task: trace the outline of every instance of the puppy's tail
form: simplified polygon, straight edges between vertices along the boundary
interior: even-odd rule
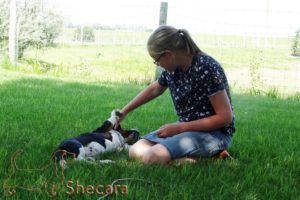
[[[65,162],[64,158],[67,154],[67,151],[66,150],[56,149],[52,155],[52,158],[55,163],[60,165],[60,167],[65,168],[66,168],[66,160]]]
[[[60,167],[64,169],[68,168],[67,167],[67,161],[64,159],[67,157],[73,157],[71,158],[75,159],[75,153],[72,153],[65,150],[59,149],[58,149],[53,153],[52,158],[57,165],[58,163]]]
[[[53,152],[52,157],[52,159],[56,162],[58,162],[63,159],[66,154],[66,151],[65,150],[57,149]]]
[[[53,157],[54,161],[59,163],[61,167],[65,168],[66,163],[65,159],[68,157],[70,157],[74,159],[79,155],[79,150],[82,146],[82,144],[78,141],[75,139],[70,139],[63,141],[53,154],[52,159]]]

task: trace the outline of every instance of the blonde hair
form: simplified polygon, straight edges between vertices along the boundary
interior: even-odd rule
[[[203,53],[193,40],[187,30],[183,29],[177,29],[171,26],[170,26],[162,25],[164,26],[159,26],[150,36],[147,42],[147,48],[150,55],[150,56],[154,57],[160,54],[164,53],[165,50],[169,50],[171,51],[185,53],[191,55],[200,54],[198,53]]]

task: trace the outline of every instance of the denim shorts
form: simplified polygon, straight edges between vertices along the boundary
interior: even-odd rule
[[[148,134],[143,137],[143,139],[165,146],[169,152],[172,160],[179,158],[186,157],[196,157],[194,158],[203,157],[211,157],[215,155],[221,151],[228,148],[230,145],[232,136],[224,131],[218,130],[213,131],[205,132],[185,132],[166,138],[162,138],[158,137],[155,131]]]

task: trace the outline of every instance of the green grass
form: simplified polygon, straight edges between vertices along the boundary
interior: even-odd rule
[[[185,165],[178,167],[152,166],[144,166],[139,162],[130,160],[126,152],[106,154],[104,158],[115,160],[117,164],[111,165],[99,166],[82,163],[73,163],[65,172],[65,182],[60,185],[60,179],[55,177],[55,170],[53,165],[44,171],[19,171],[7,182],[13,186],[17,184],[24,186],[40,186],[47,182],[58,186],[57,199],[64,199],[68,198],[65,185],[66,181],[78,182],[83,185],[111,184],[115,179],[130,177],[150,181],[154,184],[137,181],[126,181],[118,183],[128,185],[128,195],[114,195],[105,199],[187,199],[252,199],[300,199],[299,184],[300,178],[299,145],[300,137],[299,132],[300,104],[298,100],[279,99],[257,96],[253,96],[234,94],[233,100],[237,122],[237,129],[230,152],[235,159],[231,161],[227,161],[204,159],[196,165]],[[143,86],[130,83],[119,83],[88,82],[71,79],[46,78],[42,76],[32,75],[0,69],[1,76],[0,81],[0,146],[0,169],[1,185],[11,171],[10,157],[18,149],[23,149],[25,153],[18,156],[17,163],[20,168],[37,168],[48,162],[52,152],[63,139],[74,136],[82,132],[93,130],[109,116],[112,109],[121,107],[125,104],[141,90]],[[157,128],[163,124],[175,121],[176,117],[168,92],[161,97],[142,107],[130,114],[123,123],[124,128],[138,128],[143,135]],[[44,190],[40,192],[29,192],[18,188],[15,195],[11,197],[2,197],[2,199],[50,199]],[[72,195],[70,199],[98,199],[96,195]]]
[[[216,48],[208,47],[210,48],[206,48],[208,53],[212,55],[218,59],[226,69],[248,69],[255,63],[259,63],[261,69],[262,68],[282,70],[299,70],[300,64],[299,66],[300,60],[299,58],[290,56],[289,51],[290,50],[277,48],[272,49],[272,48],[267,49],[251,48],[240,48],[238,47],[234,48],[230,47]]]
[[[291,56],[291,50],[292,38],[272,38],[239,36],[221,35],[202,34],[192,33],[193,38],[201,49],[217,58],[227,68],[249,68],[254,59],[260,59],[261,61],[262,67],[266,68],[282,70],[299,68],[299,59]],[[95,42],[90,44],[89,49],[93,49],[92,52],[97,52],[99,48],[98,49],[97,45],[103,49],[102,45],[109,48],[113,46],[120,50],[114,55],[117,55],[121,52],[130,50],[133,45],[140,45],[140,52],[144,52],[144,59],[148,65],[152,65],[148,61],[149,59],[144,47],[151,32],[141,31],[104,30],[94,30],[95,38]],[[65,28],[61,38],[57,40],[61,43],[66,42],[71,42],[75,28]],[[137,52],[132,52],[133,54],[129,53],[136,58],[141,56],[141,54]],[[74,48],[77,54],[83,51]],[[64,51],[61,51],[60,55],[65,55],[62,53],[68,53]],[[123,49],[122,46],[126,46],[126,49]],[[140,66],[140,63],[134,62]],[[87,57],[91,57],[92,53]],[[105,48],[102,50],[106,51]]]
[[[145,82],[149,83],[154,77],[155,68],[144,46],[130,46],[116,45],[94,46],[71,46],[65,45],[54,48],[49,48],[38,50],[35,49],[27,51],[25,56],[18,69],[27,72],[32,72],[40,74],[45,74],[53,76],[79,78],[91,79],[95,81],[124,82]],[[44,66],[43,63],[47,63]]]
[[[153,69],[153,63],[147,52],[146,47],[143,45],[130,46],[122,45],[88,45],[84,46],[76,45],[68,46],[70,45],[64,45],[54,48],[47,48],[40,50],[33,49],[26,52],[24,57],[27,59],[35,59],[40,60],[70,68],[70,69],[78,67],[87,68],[96,72],[101,70],[107,73],[107,68],[110,70],[127,69],[142,72]],[[279,48],[268,48],[264,49],[254,48],[228,47],[202,47],[201,49],[216,58],[227,69],[247,69],[255,62],[259,61],[260,67],[272,69],[287,70],[291,70],[299,69],[299,58],[290,56],[289,49]]]
[[[7,59],[0,59],[0,65],[7,69],[24,73],[43,75],[50,77],[66,78],[80,80],[87,82],[131,83],[144,85],[150,83],[154,79],[155,67],[144,45],[82,45],[62,45],[40,49],[28,49],[25,53],[24,57],[19,63],[17,67],[11,66]],[[270,48],[258,49],[254,48],[224,47],[210,47],[203,48],[203,50],[217,59],[225,69],[231,84],[236,89],[249,91],[253,85],[259,84],[251,82],[251,68],[257,69],[256,76],[260,77],[262,88],[253,88],[261,90],[268,95],[287,97],[300,91],[297,82],[300,66],[300,61],[298,57],[293,57],[289,55],[289,50],[284,48]],[[264,73],[267,69],[269,71]],[[273,82],[271,80],[278,80]]]
[[[230,47],[234,47],[257,48],[261,47],[286,48],[290,49],[292,38],[271,38],[248,36],[217,35],[211,34],[206,34],[196,33],[190,32],[195,41],[200,45],[200,47],[214,46],[223,47],[221,46]],[[94,30],[95,39],[94,44],[102,44],[100,45],[115,44],[113,45],[120,44],[130,45],[137,44],[142,45],[146,44],[147,40],[151,33],[151,31],[140,31],[134,30],[130,31],[122,30]],[[60,43],[68,43],[77,42],[73,40],[74,36],[74,32],[76,32],[76,28],[64,28],[63,32],[57,40]],[[91,42],[86,44],[92,44]],[[81,41],[76,41],[79,43]]]
[[[143,85],[148,84],[154,79],[155,67],[144,46],[104,45],[86,45],[82,46],[78,45],[59,45],[61,46],[38,49],[29,49],[25,52],[25,56],[19,63],[17,67],[10,64],[7,58],[4,57],[0,58],[0,64],[3,68],[28,74],[43,75],[49,77],[54,77],[80,80],[84,82],[99,82],[139,84]],[[263,94],[276,97],[288,97],[300,91],[297,85],[298,73],[300,69],[299,58],[289,56],[287,49],[250,49],[252,48],[207,47],[204,50],[220,61],[226,72],[230,81],[231,86],[242,92],[248,92],[252,90],[261,90]],[[250,72],[253,67],[257,69],[255,76],[260,77],[261,84],[260,88],[250,88],[254,85],[258,85],[258,83],[253,83]],[[268,70],[267,74],[262,70]],[[273,79],[278,81],[272,82]]]

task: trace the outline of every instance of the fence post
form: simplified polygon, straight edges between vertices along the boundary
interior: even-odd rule
[[[160,10],[159,25],[166,25],[167,23],[167,14],[168,6],[168,2],[161,2],[160,6]],[[156,81],[159,77],[163,69],[159,66],[157,66],[156,69],[155,75],[155,79]]]
[[[80,27],[80,44],[83,45],[83,36],[84,32],[83,34],[84,30],[83,22]]]
[[[167,23],[167,14],[168,6],[168,2],[161,2],[160,8],[160,12],[159,25],[166,25]]]
[[[18,54],[18,48],[17,29],[17,5],[16,0],[11,0],[10,3],[10,7],[9,26],[9,58],[11,63],[15,65],[17,64]]]

